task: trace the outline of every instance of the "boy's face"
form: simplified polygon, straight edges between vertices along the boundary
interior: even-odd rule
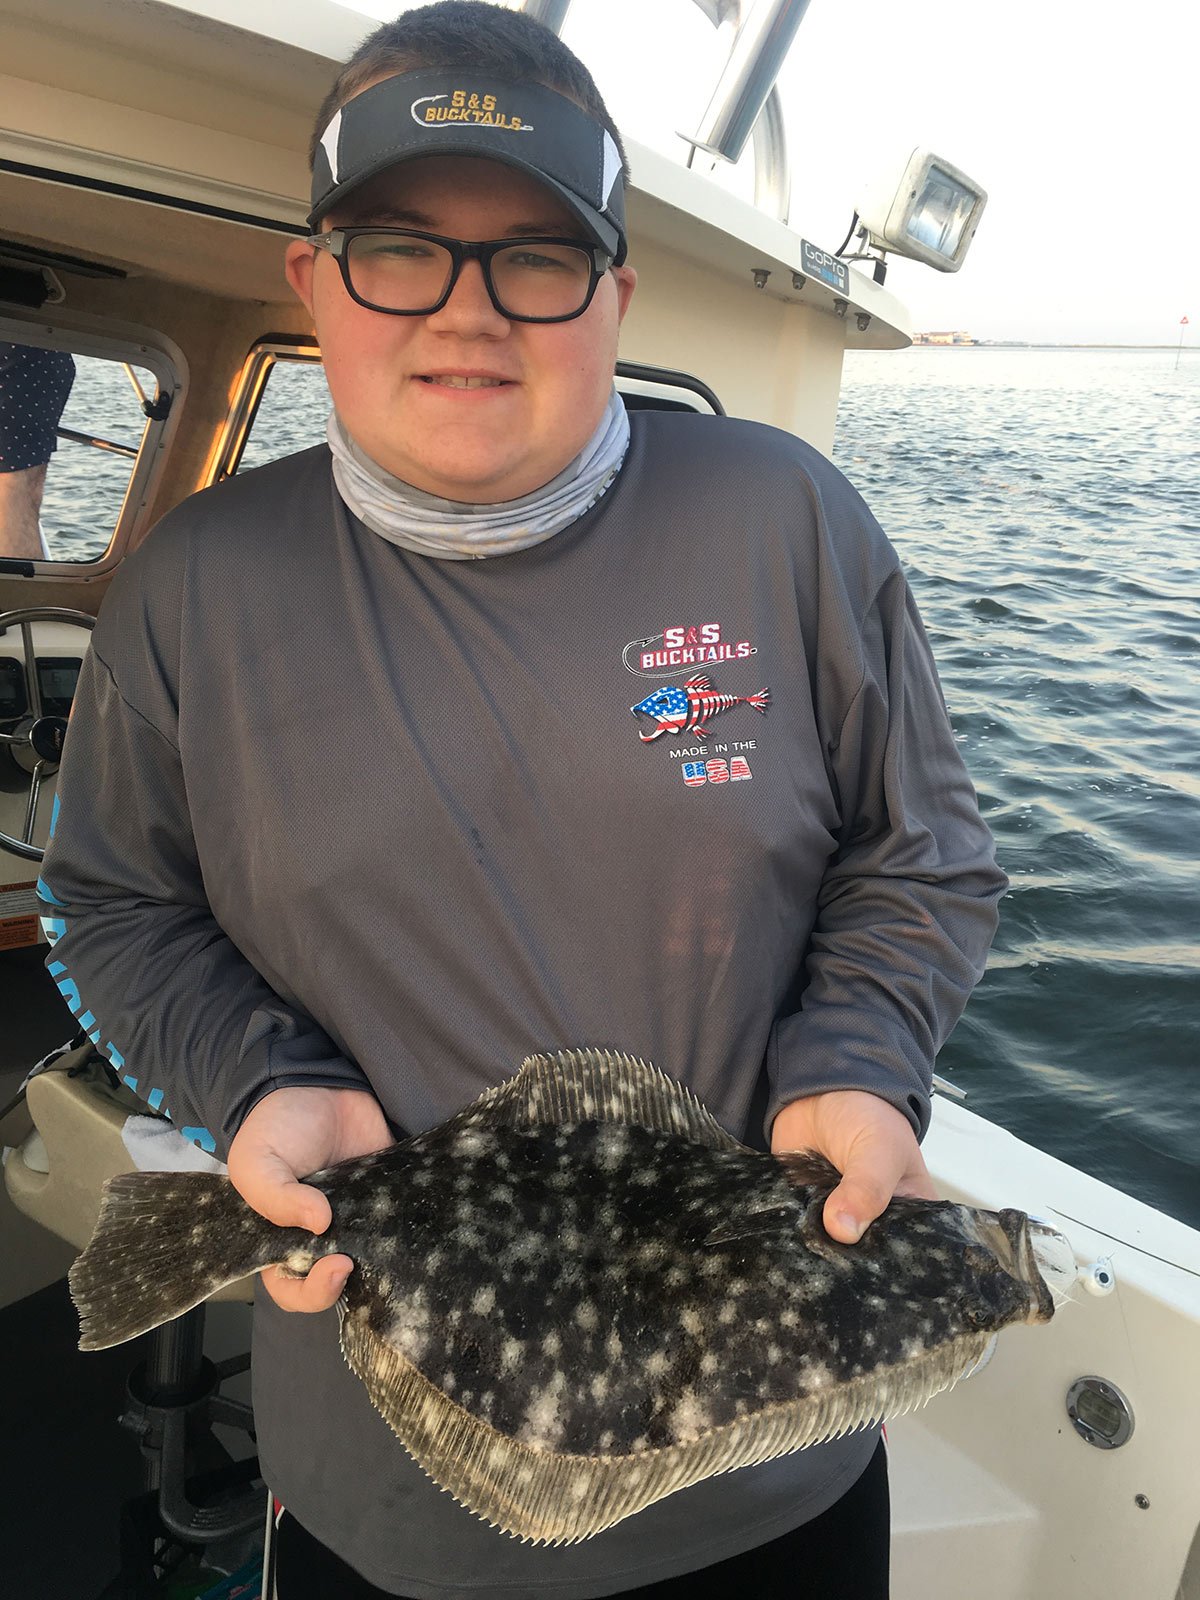
[[[605,274],[588,309],[574,321],[542,325],[510,322],[491,305],[478,262],[468,261],[445,307],[429,316],[393,316],[362,308],[345,291],[336,260],[298,240],[287,248],[288,282],[313,315],[332,397],[346,429],[364,451],[389,472],[427,493],[465,502],[486,503],[512,500],[544,486],[577,455],[597,427],[612,385],[618,329],[633,292],[637,274],[623,266]],[[401,225],[472,242],[524,235],[582,237],[578,224],[548,187],[502,164],[479,157],[417,158],[381,174],[358,190],[321,226]],[[485,376],[502,380],[498,386],[455,388],[436,380],[447,375]]]

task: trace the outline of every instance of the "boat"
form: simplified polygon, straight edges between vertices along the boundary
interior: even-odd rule
[[[0,8],[0,341],[86,359],[87,375],[110,373],[55,456],[122,468],[110,492],[70,518],[76,539],[0,557],[0,973],[11,1001],[5,1036],[63,1046],[40,1063],[10,1043],[0,1079],[6,1194],[0,1197],[0,1326],[62,1273],[91,1230],[103,1177],[133,1165],[121,1135],[133,1109],[116,1063],[98,1058],[77,998],[31,980],[47,950],[33,895],[74,679],[111,575],[170,506],[271,453],[286,415],[289,451],[322,437],[320,349],[280,270],[283,243],[306,231],[306,142],[313,109],[369,22],[332,1],[160,0],[4,0]],[[1077,1255],[1079,1282],[1048,1328],[1007,1333],[983,1368],[920,1412],[888,1423],[894,1516],[892,1589],[898,1600],[1127,1600],[1200,1600],[1200,1233],[1021,1141],[939,1092],[924,1152],[941,1193],[977,1206],[1018,1206],[1062,1229]],[[755,201],[738,199],[703,172],[631,140],[630,226],[641,283],[623,334],[619,382],[631,405],[681,406],[763,420],[830,451],[846,350],[903,350],[912,340],[906,311],[868,259],[845,260],[791,219],[787,152],[774,78],[783,23],[799,21],[804,1],[695,0],[732,38],[729,91],[754,127]],[[158,1356],[166,1373],[203,1373],[217,1421],[244,1434],[251,1421],[235,1391],[249,1326],[244,1294],[235,1291]],[[196,1534],[203,1512],[179,1496],[181,1432],[145,1388],[126,1407],[156,1450],[147,1484],[161,1494],[164,1525]],[[221,1534],[245,1539],[271,1522],[258,1485]],[[526,9],[561,28],[571,0],[531,0]]]

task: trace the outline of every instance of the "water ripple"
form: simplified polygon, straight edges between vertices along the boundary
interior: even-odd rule
[[[1200,1227],[1200,957],[1196,846],[1200,836],[1200,704],[1194,668],[1200,649],[1200,455],[1200,357],[1172,369],[1173,352],[913,351],[900,354],[849,355],[834,458],[864,494],[900,551],[929,630],[956,734],[1011,881],[988,973],[938,1064],[970,1092],[971,1105],[1031,1141]]]

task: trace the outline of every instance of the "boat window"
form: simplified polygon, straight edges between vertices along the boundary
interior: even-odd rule
[[[111,341],[0,322],[0,558],[9,571],[19,562],[29,576],[50,566],[93,567],[117,559],[145,498],[159,442],[176,385],[162,353],[141,347],[123,349]]]
[[[270,339],[256,343],[245,362],[214,463],[211,481],[217,481],[323,442],[331,403],[319,352],[313,344]]]

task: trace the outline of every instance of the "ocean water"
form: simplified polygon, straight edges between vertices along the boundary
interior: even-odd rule
[[[40,517],[42,531],[51,559],[86,562],[97,560],[106,550],[118,521],[129,484],[133,461],[126,455],[69,438],[61,438],[48,466]],[[139,395],[122,365],[113,361],[75,355],[76,374],[59,426],[113,445],[138,449],[146,424]],[[154,398],[157,381],[149,371],[136,367],[132,369],[145,395]]]
[[[1200,1215],[1200,354],[1148,351],[925,349],[847,356],[834,459],[868,501],[900,552],[929,632],[956,734],[1011,883],[987,972],[939,1060],[938,1070],[968,1092],[968,1106],[1034,1144],[1199,1227]]]
[[[1200,1227],[1200,504],[1200,353],[1153,351],[922,349],[847,356],[834,459],[865,496],[900,552],[931,636],[955,730],[1011,883],[988,970],[937,1067],[968,1093],[968,1106],[1042,1148]],[[64,443],[51,470],[43,519],[55,555],[94,560],[118,511],[129,469],[120,458]],[[276,369],[243,465],[251,465],[321,439],[327,403],[320,370]],[[142,426],[137,400],[120,367],[83,361],[64,423],[134,444]]]

